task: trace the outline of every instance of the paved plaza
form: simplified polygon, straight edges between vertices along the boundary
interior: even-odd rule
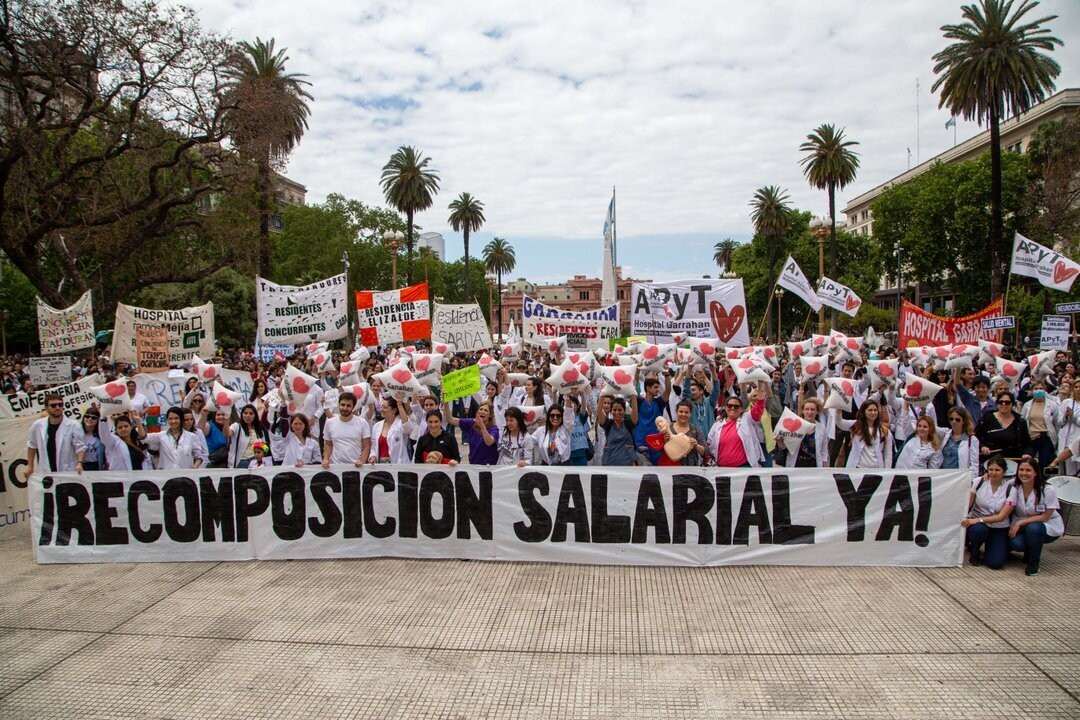
[[[1080,718],[1080,539],[1065,538],[1046,549],[1041,574],[1027,579],[1018,561],[997,572],[978,567],[951,569],[743,567],[689,569],[380,559],[320,561],[35,566],[28,539],[0,541],[3,592],[0,601],[0,718],[538,718]]]

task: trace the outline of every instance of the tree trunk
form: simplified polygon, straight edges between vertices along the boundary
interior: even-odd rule
[[[258,173],[257,208],[259,227],[259,275],[264,278],[270,278],[270,234],[269,230],[271,179],[271,171],[268,161],[260,158],[258,166]]]
[[[414,211],[410,209],[406,212],[407,218],[407,280],[406,285],[410,287],[413,283],[413,260],[414,242],[413,238],[414,224]]]
[[[991,302],[1002,293],[1002,263],[1001,254],[1003,242],[1001,159],[1000,133],[997,109],[992,106],[990,119],[991,183],[991,231],[990,235],[991,291],[990,296]]]
[[[466,302],[471,302],[472,300],[470,285],[469,249],[469,230],[466,224],[463,231],[465,267],[465,290]]]

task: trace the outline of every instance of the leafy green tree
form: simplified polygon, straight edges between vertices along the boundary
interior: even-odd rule
[[[726,238],[714,244],[714,251],[713,260],[719,266],[721,275],[733,267],[734,253],[740,245],[730,238]]]
[[[462,192],[459,196],[449,204],[448,208],[451,212],[448,220],[454,232],[463,232],[465,267],[469,267],[469,242],[470,232],[479,230],[485,221],[483,210],[483,203],[466,192]],[[465,278],[465,285],[466,295],[470,295],[470,280],[468,272]]]
[[[990,297],[995,298],[1001,293],[1004,268],[1003,174],[999,124],[1002,118],[1024,112],[1043,100],[1054,87],[1053,79],[1060,75],[1060,65],[1046,54],[1063,42],[1041,26],[1057,18],[1047,16],[1029,22],[1023,18],[1039,4],[1026,0],[1013,12],[1013,0],[980,0],[979,5],[967,5],[962,8],[963,23],[946,25],[941,28],[945,39],[955,41],[933,56],[935,74],[940,75],[930,90],[941,91],[939,107],[947,107],[953,115],[989,123],[991,160],[990,195],[991,221],[989,236],[991,270]]]
[[[800,146],[800,150],[808,154],[800,162],[809,183],[814,188],[827,191],[828,196],[830,223],[830,277],[835,278],[838,271],[837,259],[835,209],[835,195],[837,188],[842,189],[854,181],[859,165],[858,154],[850,149],[859,142],[844,139],[844,129],[836,130],[832,124],[823,124],[807,136],[807,140]]]
[[[406,216],[406,227],[407,284],[413,284],[414,215],[431,207],[439,187],[439,175],[428,167],[431,158],[425,157],[412,146],[400,146],[382,170],[381,183],[387,202]]]
[[[769,287],[773,286],[775,274],[775,265],[780,245],[780,241],[791,222],[787,193],[778,187],[769,185],[758,189],[751,202],[752,216],[756,235],[760,236],[766,244],[767,252]],[[772,330],[769,324],[771,303],[766,309],[766,336],[772,336]]]
[[[1036,129],[1027,149],[1029,161],[1029,181],[1028,194],[1031,218],[1029,224],[1030,236],[1073,256],[1080,251],[1080,184],[1077,179],[1080,175],[1080,112],[1076,112],[1066,118],[1046,123]]]
[[[256,38],[254,43],[242,42],[232,54],[225,69],[227,81],[224,96],[226,126],[230,137],[242,156],[252,161],[257,169],[256,189],[258,201],[259,270],[261,277],[269,277],[271,249],[269,221],[272,208],[275,167],[281,168],[307,128],[309,111],[307,102],[314,99],[303,87],[310,84],[303,74],[287,73],[284,66],[288,59],[284,48],[275,52],[275,41]]]
[[[516,266],[516,257],[514,248],[503,238],[496,237],[485,246],[483,253],[486,271],[497,274],[498,306],[498,323],[497,328],[499,336],[502,337],[502,291],[501,287],[503,274],[512,272]]]
[[[904,267],[905,279],[936,287],[950,287],[957,292],[956,312],[965,314],[985,306],[988,286],[995,267],[987,241],[992,221],[989,212],[992,163],[988,153],[981,158],[963,163],[937,164],[913,180],[885,189],[873,205],[874,239],[884,256],[896,258],[899,251]],[[1002,157],[1004,207],[1007,213],[1009,234],[1025,227],[1028,157],[1017,153],[1004,153]],[[896,278],[896,265],[894,260],[886,264],[885,270],[890,278]]]
[[[19,352],[28,353],[37,350],[39,341],[36,313],[36,290],[29,280],[8,259],[0,257],[0,267],[2,267],[2,281],[0,281],[0,312],[7,310],[9,314],[5,329],[8,354]]]

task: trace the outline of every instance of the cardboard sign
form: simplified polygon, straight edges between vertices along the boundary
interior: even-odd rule
[[[158,328],[144,327],[136,328],[136,352],[137,358],[136,363],[139,370],[148,373],[165,371],[169,369],[168,330],[164,325]]]
[[[431,331],[432,343],[446,343],[457,352],[464,352],[484,350],[492,347],[492,342],[485,318],[479,306],[475,303],[453,305],[435,303]]]
[[[1071,322],[1069,316],[1043,315],[1042,320],[1039,348],[1043,350],[1067,350],[1068,348]]]
[[[44,357],[30,357],[28,370],[33,386],[47,386],[64,384],[72,382],[72,360],[70,355],[66,356]]]
[[[448,402],[480,392],[481,388],[480,370],[478,365],[472,365],[460,370],[443,375],[442,380],[442,401]]]

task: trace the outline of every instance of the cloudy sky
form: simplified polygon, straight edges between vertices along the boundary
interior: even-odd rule
[[[628,276],[665,280],[713,273],[712,246],[727,236],[743,242],[752,234],[748,203],[757,188],[774,183],[789,191],[793,206],[826,215],[827,196],[808,187],[801,172],[799,145],[821,123],[834,123],[860,144],[861,168],[855,183],[840,193],[837,206],[907,169],[931,157],[954,144],[931,86],[934,81],[932,55],[944,46],[939,26],[960,21],[960,0],[836,0],[738,3],[679,0],[500,2],[414,0],[391,2],[248,0],[190,0],[205,28],[240,39],[273,38],[289,52],[288,70],[307,74],[313,86],[310,126],[286,173],[307,186],[311,203],[333,192],[381,206],[380,170],[397,146],[414,145],[430,158],[442,181],[434,207],[416,217],[423,229],[444,233],[449,258],[463,254],[462,238],[447,226],[447,204],[464,190],[485,203],[486,225],[469,243],[473,256],[494,236],[504,237],[517,249],[517,275],[536,281],[560,281],[574,274],[599,275],[602,250],[601,229],[613,186],[617,189],[619,260]],[[1080,1],[1044,0],[1029,18],[1058,14],[1049,27],[1067,44],[1053,54],[1062,67],[1056,88],[1080,87]],[[959,142],[981,131],[974,123],[958,121]]]

